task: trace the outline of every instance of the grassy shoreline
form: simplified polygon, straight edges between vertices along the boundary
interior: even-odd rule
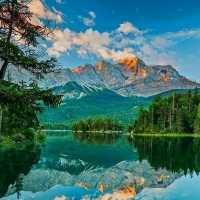
[[[131,140],[133,137],[185,137],[196,138],[200,138],[200,134],[194,134],[190,133],[192,134],[178,133],[158,133],[154,134],[148,133],[139,133],[137,134],[130,134],[129,138],[130,136]]]
[[[107,134],[118,133],[129,136],[130,138],[137,137],[187,137],[196,138],[200,138],[200,134],[186,133],[188,134],[182,133],[154,133],[156,134],[150,133],[130,133],[122,134],[124,132],[122,131],[76,131],[76,132],[72,130],[66,129],[60,129],[56,130],[52,129],[43,129],[42,132],[64,132],[81,133],[97,133],[102,135]]]

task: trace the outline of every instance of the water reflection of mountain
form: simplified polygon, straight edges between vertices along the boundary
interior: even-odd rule
[[[15,184],[21,174],[25,175],[29,173],[29,172],[32,167],[32,165],[38,162],[40,155],[40,148],[31,146],[26,148],[22,150],[12,149],[1,149],[0,152],[0,197],[2,197],[7,191],[9,186]],[[20,184],[16,184],[16,186],[21,184],[19,183]]]
[[[64,171],[74,175],[80,174],[82,172],[89,169],[97,168],[101,167],[106,168],[111,167],[122,161],[127,160],[137,160],[137,153],[133,152],[132,148],[128,142],[126,138],[120,138],[115,140],[115,138],[110,138],[106,140],[105,138],[100,138],[96,139],[92,138],[92,142],[84,138],[79,138],[75,137],[72,133],[68,133],[63,136],[51,136],[47,137],[46,145],[44,146],[40,160],[36,167],[39,168],[48,168],[53,170]]]
[[[169,138],[141,137],[137,136],[130,142],[137,148],[139,155],[139,159],[142,160],[148,160],[149,163],[156,169],[161,168],[165,168],[173,172],[177,172],[184,171],[185,174],[189,172],[190,173],[196,172],[198,174],[200,171],[200,139],[186,138]]]

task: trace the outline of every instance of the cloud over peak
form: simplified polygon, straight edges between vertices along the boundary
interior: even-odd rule
[[[115,46],[114,42],[112,38],[112,33],[104,32],[102,33],[96,30],[90,28],[86,30],[87,31],[76,33],[78,32],[71,31],[70,29],[66,29],[62,31],[58,29],[54,31],[50,40],[52,43],[52,45],[48,50],[49,55],[58,57],[62,54],[64,53],[68,53],[73,50],[76,51],[77,54],[82,57],[90,55],[94,55],[99,58],[116,61],[124,57],[125,56],[131,56],[129,55],[135,56],[132,49],[130,48],[116,49]]]
[[[175,53],[172,49],[174,43],[178,44],[184,39],[188,39],[196,37],[200,37],[200,30],[183,30],[176,32],[171,32],[165,33],[158,35],[153,35],[145,30],[141,30],[136,27],[130,22],[125,22],[121,24],[120,23],[119,27],[112,31],[108,32],[100,32],[91,28],[89,28],[82,32],[77,32],[67,28],[63,30],[56,29],[53,33],[50,39],[51,44],[48,49],[49,55],[58,57],[63,54],[67,54],[73,51],[78,55],[83,58],[88,58],[88,56],[94,56],[101,59],[117,62],[121,59],[128,57],[140,57],[145,63],[150,64],[169,64],[176,65]],[[91,12],[90,16],[96,17],[95,13]]]

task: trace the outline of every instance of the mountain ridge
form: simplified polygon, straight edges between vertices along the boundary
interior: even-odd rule
[[[24,70],[18,71],[16,67],[11,66],[7,73],[7,79],[10,79],[15,82],[19,83],[22,81],[27,82],[25,83],[36,82],[41,88],[54,88],[58,86],[63,86],[68,83],[71,82],[77,83],[80,87],[87,88],[104,88],[112,91],[122,96],[141,96],[146,97],[158,94],[163,92],[168,91],[175,89],[193,89],[197,87],[200,88],[200,84],[190,80],[183,76],[179,74],[177,70],[170,65],[146,65],[143,61],[136,57],[126,58],[122,59],[115,63],[112,63],[104,61],[99,62],[94,65],[89,64],[83,65],[73,68],[58,69],[54,72],[44,75],[43,80],[31,74]]]

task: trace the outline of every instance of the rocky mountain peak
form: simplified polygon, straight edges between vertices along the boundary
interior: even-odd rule
[[[144,62],[137,57],[131,56],[127,56],[123,58],[118,60],[118,64],[122,65],[125,70],[134,72],[136,74],[138,73],[138,69],[141,67],[142,67],[146,66]]]
[[[103,71],[108,64],[106,61],[99,61],[101,62],[97,62],[95,66],[96,71],[101,72],[99,71]]]
[[[71,70],[74,74],[78,74],[87,73],[88,71],[93,70],[93,65],[87,64],[86,65],[82,65],[71,69]]]
[[[50,73],[45,75],[43,79],[40,80],[36,77],[25,70],[20,71],[15,67],[10,68],[7,73],[9,79],[16,83],[20,83],[23,79],[28,84],[34,81],[36,81],[40,87],[45,88],[52,88],[56,86],[63,86],[69,82],[75,82],[82,87],[94,88],[96,87],[105,88],[124,96],[131,96],[135,95],[144,96],[149,96],[157,94],[162,92],[171,90],[176,89],[192,89],[198,87],[200,88],[200,84],[194,82],[180,75],[176,69],[169,65],[161,66],[163,65],[156,65],[150,66],[146,65],[143,61],[136,57],[131,56],[121,59],[116,63],[111,63],[104,61],[99,62],[95,65],[84,65],[71,69],[60,69],[59,71]]]

